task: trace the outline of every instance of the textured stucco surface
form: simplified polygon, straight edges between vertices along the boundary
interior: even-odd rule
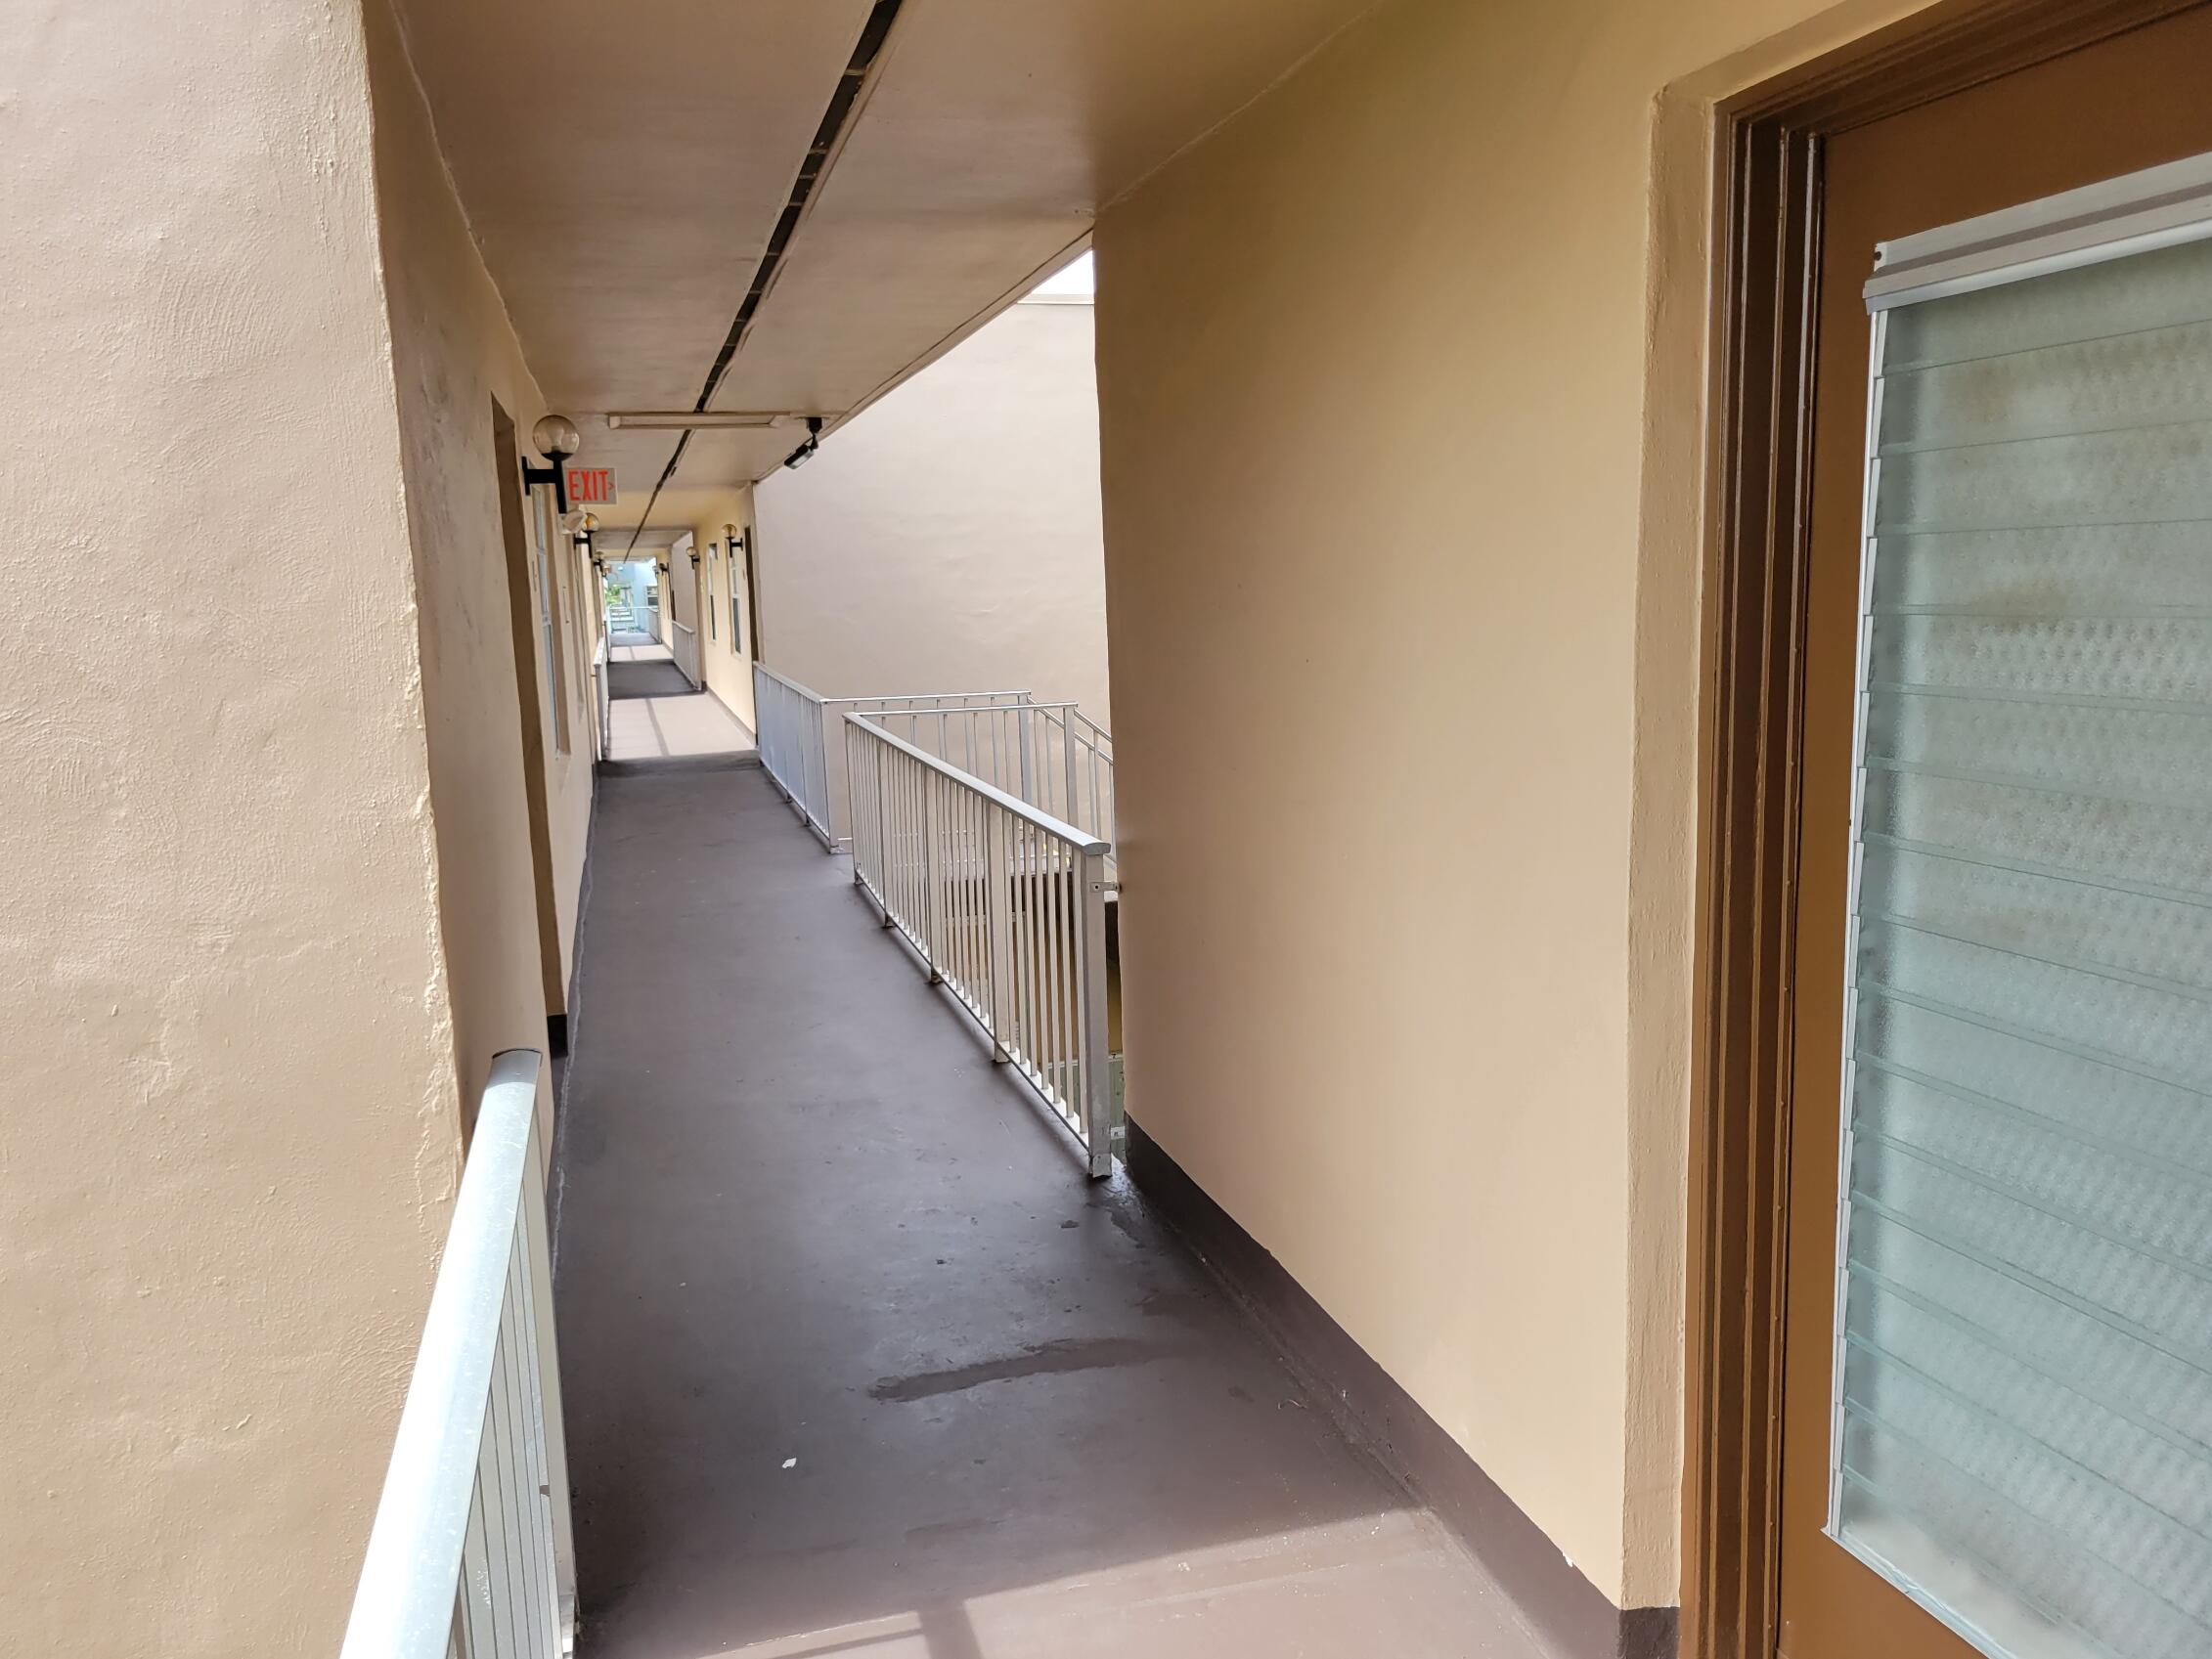
[[[1141,1122],[1398,1378],[1601,1589],[1628,1606],[1676,1600],[1685,1133],[1690,1064],[1707,156],[1711,101],[1912,9],[1894,4],[1709,0],[1659,8],[1598,0],[1531,8],[1398,0],[1344,34],[1288,81],[1104,212],[1095,235],[1109,619],[1115,663],[1128,1091]]]
[[[758,621],[744,587],[753,539],[752,485],[728,490],[699,492],[688,509],[698,546],[720,547],[703,561],[701,572],[703,595],[714,614],[714,624],[701,643],[706,686],[750,728],[755,719],[752,666]],[[741,613],[741,636],[732,636],[730,601],[732,584],[736,588]],[[742,549],[731,549],[730,524],[744,545]]]
[[[334,1651],[389,1446],[457,1172],[459,1105],[438,915],[414,584],[375,213],[368,67],[356,11],[303,0],[210,0],[177,11],[73,0],[22,0],[0,11],[0,348],[12,425],[0,495],[19,561],[61,574],[67,614],[13,603],[0,623],[0,737],[11,778],[0,908],[0,1645],[23,1654],[228,1659]]]
[[[504,476],[494,450],[493,400],[510,415],[522,447],[545,407],[464,219],[387,0],[367,0],[377,180],[408,513],[418,584],[421,672],[457,1064],[469,1097],[499,1049],[546,1046],[547,994],[542,968],[518,696],[528,694],[538,711],[562,973],[573,956],[578,890],[592,797],[588,660],[566,660],[561,678],[570,747],[561,754],[544,665],[535,655],[517,671],[499,491],[520,491],[518,478]],[[578,645],[567,620],[590,593],[572,545],[555,529],[546,563],[558,591],[558,645],[567,654]],[[534,549],[527,560],[532,645],[539,645],[539,571]]]
[[[1034,689],[1041,698],[1078,700],[1101,723],[1110,723],[1098,475],[1098,418],[1089,306],[1018,304],[830,436],[804,468],[780,471],[755,488],[767,664],[828,697],[974,689]]]

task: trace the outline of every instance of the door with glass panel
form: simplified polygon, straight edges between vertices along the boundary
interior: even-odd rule
[[[1837,138],[1826,157],[1807,663],[1802,883],[1794,970],[1780,1650],[1791,1659],[2201,1659],[2212,1654],[2212,27],[2198,11]]]

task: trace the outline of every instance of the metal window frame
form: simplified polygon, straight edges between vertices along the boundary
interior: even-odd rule
[[[1876,273],[1865,285],[1864,296],[1873,313],[1991,287],[2212,237],[2212,153],[2146,169],[1878,244]]]

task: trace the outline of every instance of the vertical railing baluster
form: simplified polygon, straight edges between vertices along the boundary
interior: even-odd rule
[[[888,753],[879,749],[876,796],[876,824],[879,870],[878,895],[882,906],[881,926],[888,928],[893,926],[890,892],[892,859],[889,812],[892,793],[891,778],[884,775],[882,766]]]
[[[1010,815],[995,805],[988,806],[988,842],[986,851],[986,924],[988,939],[990,1026],[994,1041],[994,1059],[1001,1063],[1008,1060],[1013,1017],[1012,974]]]
[[[847,722],[843,729],[848,812],[856,818],[852,847],[853,878],[856,886],[865,887],[863,846],[857,820],[856,805],[860,798],[858,775],[860,748],[855,728]]]
[[[1084,1112],[1090,1174],[1096,1179],[1111,1175],[1116,1109],[1111,1090],[1105,911],[1106,890],[1105,852],[1087,850],[1081,854],[1079,878],[1082,920],[1079,939],[1083,968],[1082,1011]]]
[[[1045,838],[1038,859],[1044,867],[1044,888],[1039,897],[1044,910],[1044,952],[1039,965],[1044,973],[1044,1026],[1038,1034],[1038,1058],[1043,1062],[1046,1091],[1053,1099],[1053,1109],[1074,1124],[1066,1103],[1066,1092],[1056,1079],[1059,1069],[1059,840]]]
[[[1074,722],[1071,711],[1063,711],[1061,721],[1061,741],[1065,777],[1065,816],[1069,822],[1075,823],[1078,809],[1077,794],[1078,770]]]
[[[1017,1002],[1015,1016],[1015,1047],[1022,1065],[1033,1066],[1036,1051],[1035,1028],[1035,910],[1032,901],[1032,874],[1029,842],[1031,827],[1027,821],[1016,818],[1013,824],[1015,855],[1015,956]]]
[[[1055,823],[1041,803],[1017,804],[986,781],[886,729],[885,720],[902,723],[951,749],[951,717],[962,718],[961,757],[984,765],[986,749],[1013,764],[1026,751],[1034,783],[1066,792],[1062,803],[1075,816],[1095,817],[1105,810],[1103,753],[1070,708],[944,701],[935,707],[857,711],[847,719],[845,787],[854,810],[855,879],[876,901],[881,926],[899,928],[916,947],[933,983],[948,984],[990,1036],[994,1061],[1015,1064],[1037,1094],[1084,1145],[1086,1167],[1094,1177],[1112,1168],[1116,1113],[1107,1030],[1106,900],[1110,845],[1073,823]],[[1059,757],[1037,755],[1038,734],[1057,727]]]
[[[1073,1091],[1067,1074],[1072,1044],[1069,1014],[1070,971],[1065,885],[1067,880],[1064,844],[1055,837],[1048,842],[1048,880],[1046,903],[1050,943],[1048,969],[1050,1022],[1047,1036],[1053,1089],[1058,1098],[1063,1115],[1080,1134],[1082,1125],[1074,1107]]]
[[[544,1159],[536,1114],[533,1110],[519,1228],[527,1257],[528,1288],[524,1308],[537,1373],[534,1400],[538,1414],[544,1471],[543,1491],[550,1506],[550,1541],[561,1652],[572,1650],[576,1618],[576,1563],[565,1430],[565,1417],[553,1318],[550,1229],[541,1169]]]
[[[943,978],[942,963],[944,948],[941,937],[942,896],[941,892],[942,861],[938,842],[940,806],[937,774],[924,770],[921,774],[924,904],[922,918],[924,958],[928,965],[930,983],[940,982]]]

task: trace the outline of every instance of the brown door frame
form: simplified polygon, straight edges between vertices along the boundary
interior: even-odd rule
[[[1792,1006],[1791,944],[1795,933],[1812,420],[1819,289],[1822,159],[1827,139],[2188,9],[2203,0],[1953,0],[1731,99],[1715,111],[1713,361],[1706,600],[1698,1044],[1690,1142],[1681,1653],[1684,1659],[1772,1659],[1778,1638],[1784,1288],[1787,1282]]]
[[[749,514],[740,534],[744,549],[744,562],[749,633],[749,658],[754,664],[762,663],[761,647],[762,626],[758,581],[757,521]]]
[[[566,1017],[553,860],[545,735],[539,702],[540,624],[532,598],[533,532],[528,516],[535,511],[534,487],[522,485],[515,424],[496,399],[490,404],[517,701],[519,735],[537,911],[543,993],[548,1021]],[[555,571],[547,569],[546,580],[555,580]],[[560,648],[556,631],[553,648]]]

